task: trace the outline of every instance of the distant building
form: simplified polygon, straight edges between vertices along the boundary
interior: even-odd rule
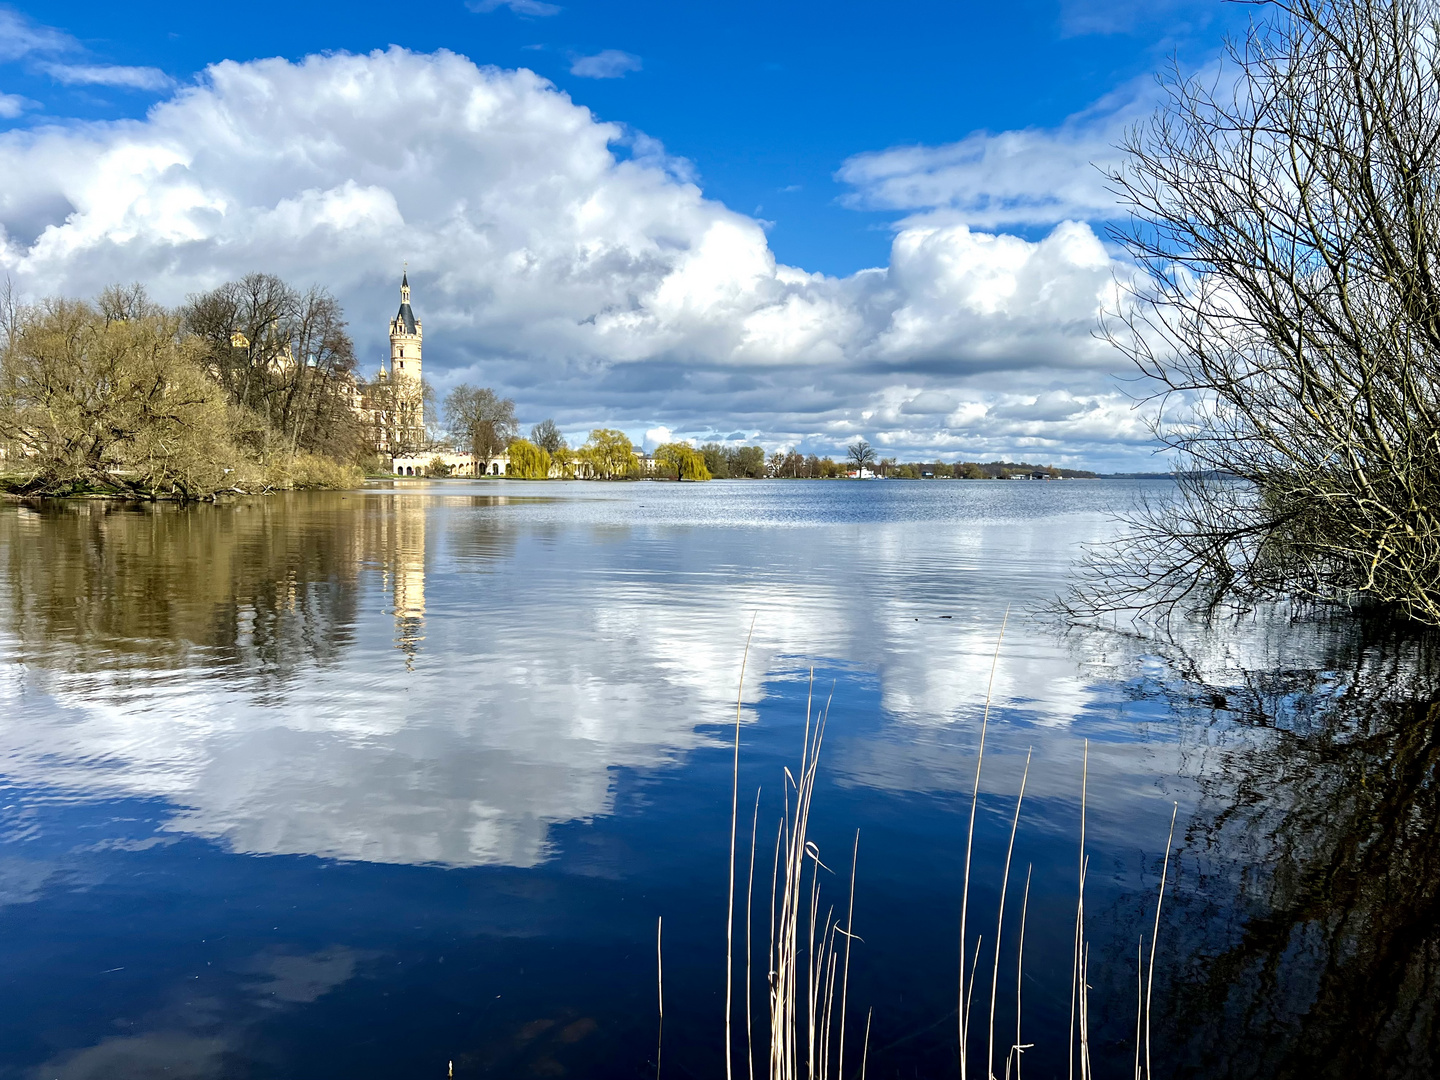
[[[392,376],[397,379],[411,378],[418,383],[422,378],[422,348],[423,330],[421,322],[415,318],[410,302],[410,288],[408,284],[408,270],[402,273],[400,308],[390,324],[391,360]],[[381,375],[385,374],[382,366]]]
[[[389,323],[390,371],[382,365],[373,383],[358,393],[357,409],[365,415],[374,433],[375,452],[391,458],[391,471],[398,476],[450,475],[455,476],[505,476],[510,468],[508,452],[481,460],[470,454],[432,445],[427,437],[424,419],[423,366],[423,327],[412,308],[407,269],[402,275],[399,310]]]
[[[506,476],[509,468],[509,454],[504,452],[492,458],[478,461],[473,454],[442,450],[392,457],[392,471],[398,476],[418,476],[437,475],[433,468],[437,460],[449,471],[443,475],[460,476]]]
[[[427,444],[424,413],[423,354],[423,325],[415,317],[410,300],[407,270],[402,275],[399,310],[389,323],[390,363],[388,372],[383,362],[372,382],[354,389],[351,406],[361,415],[370,431],[370,440],[375,453],[393,458],[397,455],[422,455]]]

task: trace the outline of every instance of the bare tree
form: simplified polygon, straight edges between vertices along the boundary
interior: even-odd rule
[[[848,447],[848,459],[854,466],[858,474],[866,469],[872,469],[876,462],[876,454],[872,446],[863,439]]]
[[[434,410],[434,391],[428,382],[406,377],[397,378],[382,372],[380,376],[367,382],[357,382],[357,395],[363,403],[367,419],[364,438],[370,448],[389,457],[417,456],[435,450],[442,442],[429,428],[428,421]]]
[[[185,329],[203,341],[206,367],[232,400],[256,419],[248,440],[259,450],[308,451],[342,459],[357,457],[365,440],[362,421],[354,409],[356,358],[340,305],[328,292],[315,286],[301,293],[274,275],[256,273],[189,298],[181,313]],[[113,310],[117,317],[146,302],[143,289],[136,285],[129,290],[113,288],[102,294],[101,305],[108,318]]]
[[[543,449],[554,458],[568,448],[564,436],[553,419],[546,419],[532,426],[530,433],[530,442]]]
[[[114,284],[107,287],[97,297],[96,306],[107,324],[119,321],[129,322],[163,314],[161,307],[151,301],[144,285],[138,281],[128,286]]]
[[[1108,337],[1160,386],[1158,435],[1176,453],[1179,497],[1158,499],[1135,515],[1121,546],[1097,554],[1071,605],[1074,613],[1252,603],[1282,597],[1324,602],[1378,601],[1426,623],[1440,623],[1440,88],[1440,9],[1435,0],[1272,0],[1268,18],[1229,48],[1229,64],[1218,77],[1161,79],[1167,99],[1155,117],[1127,136],[1127,162],[1109,177],[1132,222],[1116,232],[1140,269],[1104,327]]]
[[[513,400],[500,398],[491,388],[478,388],[465,384],[460,384],[447,393],[444,404],[445,422],[452,435],[468,446],[477,459],[490,459],[503,452],[518,432]]]
[[[7,274],[0,284],[0,348],[5,347],[11,340],[19,328],[24,305],[12,278]]]

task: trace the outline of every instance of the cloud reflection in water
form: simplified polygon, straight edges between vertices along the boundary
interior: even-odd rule
[[[1032,485],[953,485],[949,501],[904,485],[874,485],[869,507],[845,486],[479,485],[287,496],[190,510],[93,504],[0,511],[0,644],[0,706],[12,719],[0,732],[6,774],[83,799],[158,795],[177,807],[166,826],[250,853],[303,854],[394,863],[533,865],[546,857],[549,827],[609,811],[614,770],[664,767],[712,738],[705,726],[726,721],[751,615],[759,611],[746,698],[755,705],[768,672],[794,671],[817,659],[877,672],[886,716],[919,731],[969,715],[982,695],[1002,611],[1054,590],[1072,544],[1108,528],[1094,492],[1002,492]],[[1014,618],[996,694],[1050,724],[1083,711],[1092,693],[1062,649]],[[914,763],[836,757],[853,783],[910,784]],[[956,779],[931,752],[924,785],[945,787]],[[1055,518],[1051,527],[1014,529],[1014,514]],[[917,742],[898,738],[884,747],[892,756]]]

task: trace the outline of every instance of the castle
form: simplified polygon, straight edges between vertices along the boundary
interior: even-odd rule
[[[391,468],[394,475],[413,476],[427,475],[437,458],[447,467],[451,475],[464,476],[487,475],[502,476],[508,471],[509,453],[478,463],[473,455],[435,447],[430,442],[425,426],[425,388],[422,375],[423,326],[412,311],[407,268],[402,274],[399,309],[389,325],[390,351],[390,371],[381,366],[367,400],[378,453],[391,457]]]
[[[394,379],[412,379],[419,384],[422,379],[422,324],[415,318],[410,302],[410,289],[407,270],[402,271],[401,294],[401,304],[396,316],[390,321],[391,366]],[[382,365],[380,374],[383,379],[386,373]]]

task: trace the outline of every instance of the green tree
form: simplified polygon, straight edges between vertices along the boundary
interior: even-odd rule
[[[509,457],[508,476],[523,479],[548,479],[551,468],[551,456],[545,449],[527,440],[518,438],[511,441],[508,449]]]
[[[711,479],[704,454],[685,443],[668,443],[658,446],[653,456],[665,473],[679,480],[704,481]]]
[[[757,446],[729,447],[727,451],[729,473],[732,477],[763,478],[766,474],[766,456],[763,447]]]
[[[605,479],[618,479],[638,474],[639,462],[630,439],[618,429],[593,429],[586,444],[582,448],[582,456],[597,477]]]
[[[705,461],[707,469],[713,478],[724,479],[730,477],[729,458],[726,447],[719,443],[711,442],[703,445],[700,449]]]
[[[492,389],[460,384],[447,393],[444,402],[445,424],[451,434],[481,462],[487,461],[501,454],[516,436],[518,428],[513,400],[499,397]]]

